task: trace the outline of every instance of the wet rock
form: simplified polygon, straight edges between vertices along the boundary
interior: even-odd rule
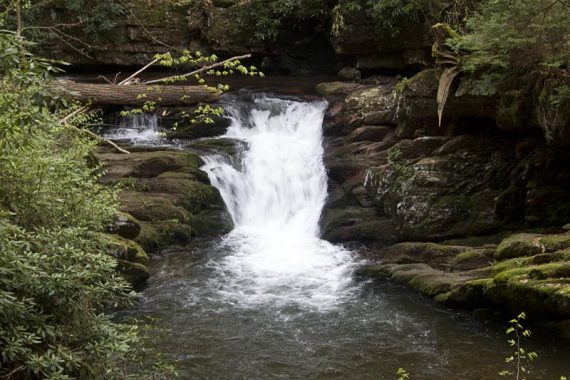
[[[226,132],[231,123],[230,119],[223,117],[210,116],[211,122],[200,121],[195,123],[192,123],[186,120],[175,122],[175,127],[174,124],[167,133],[167,137],[175,139],[192,139],[210,137],[214,137],[222,135]]]
[[[493,307],[502,309],[510,313],[516,313],[524,310],[532,320],[555,320],[568,318],[570,314],[570,248],[555,250],[566,245],[568,235],[515,234],[506,238],[496,249],[491,244],[476,247],[429,243],[399,243],[379,252],[377,258],[382,262],[365,266],[359,269],[358,274],[363,276],[390,278],[397,282],[406,284],[421,293],[450,307],[473,309]],[[550,242],[550,252],[544,252],[544,246],[536,249],[541,240]],[[507,254],[496,254],[509,248],[517,253]]]
[[[105,234],[104,236],[104,240],[109,246],[113,254],[118,260],[117,270],[135,287],[139,287],[145,283],[149,276],[148,264],[150,260],[148,256],[142,247],[134,241],[122,237],[118,235]]]
[[[108,232],[116,234],[124,238],[133,240],[138,236],[141,230],[141,226],[137,220],[129,214],[121,212],[116,216],[114,221],[108,228]]]
[[[361,71],[354,67],[346,66],[345,65],[337,74],[337,76],[341,79],[347,81],[357,81],[361,79]]]
[[[135,239],[146,248],[151,249],[168,244],[188,243],[194,236],[212,236],[228,232],[232,227],[230,218],[218,190],[211,185],[206,174],[198,168],[203,162],[195,153],[176,151],[146,151],[128,154],[102,153],[97,156],[108,172],[101,178],[101,182],[120,184],[124,187],[119,195],[119,199],[125,211],[131,215],[140,229]]]
[[[388,133],[394,129],[393,126],[364,125],[364,126],[358,128],[351,132],[347,137],[347,142],[370,141],[382,141],[388,134]]]
[[[315,89],[319,95],[324,96],[345,96],[353,92],[358,89],[365,87],[357,83],[337,82],[326,82],[324,83],[320,83],[315,86]]]
[[[388,243],[394,242],[397,238],[397,234],[391,222],[386,219],[382,220],[375,217],[376,215],[374,209],[365,209],[358,207],[347,207],[340,209],[329,209],[325,210],[321,218],[322,234],[323,239],[334,242],[340,242],[357,241],[361,242],[368,241],[382,241]]]

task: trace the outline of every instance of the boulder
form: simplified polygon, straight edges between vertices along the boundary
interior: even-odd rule
[[[399,84],[398,111],[398,135],[404,138],[413,137],[418,130],[431,135],[459,134],[490,127],[494,127],[497,116],[497,98],[493,96],[486,96],[475,94],[465,89],[458,91],[456,87],[452,87],[452,92],[448,98],[443,112],[442,127],[439,127],[436,98],[440,72],[435,69],[430,69],[421,72]]]
[[[140,234],[141,228],[139,221],[138,221],[128,213],[121,212],[116,215],[115,219],[112,223],[108,228],[108,232],[119,235],[124,238],[134,240]]]
[[[517,313],[524,309],[531,320],[561,320],[570,318],[570,248],[555,250],[566,245],[568,235],[516,234],[508,237],[496,248],[496,252],[507,252],[511,248],[511,253],[497,256],[494,245],[469,246],[429,243],[400,243],[378,252],[376,258],[382,262],[365,265],[356,272],[359,276],[389,278],[396,282],[405,284],[417,291],[447,306],[468,309],[475,309],[492,307],[502,309],[510,313]],[[551,242],[549,248],[556,251],[544,253],[544,246],[539,245],[540,241]]]
[[[118,235],[104,234],[104,240],[108,245],[112,253],[117,259],[117,269],[135,288],[144,285],[149,276],[148,264],[150,260],[143,248],[137,243],[131,240],[122,237]]]
[[[128,155],[109,153],[101,153],[96,156],[107,171],[101,178],[101,182],[119,184],[123,189],[118,196],[125,212],[132,216],[131,221],[140,227],[135,240],[147,249],[151,249],[170,244],[186,244],[195,236],[213,236],[226,233],[232,228],[231,220],[218,190],[210,184],[207,174],[199,169],[202,161],[194,152],[167,151],[148,151],[134,152]]]

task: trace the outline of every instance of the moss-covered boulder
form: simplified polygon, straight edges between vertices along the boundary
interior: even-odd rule
[[[131,215],[127,213],[121,212],[116,215],[115,219],[108,228],[108,232],[119,235],[124,238],[133,240],[140,234],[141,228],[139,221]]]
[[[149,272],[148,265],[150,260],[144,249],[136,242],[122,237],[118,235],[105,234],[103,236],[105,241],[108,245],[111,252],[118,260],[117,270],[135,287],[143,285],[149,277]]]
[[[203,162],[196,153],[168,150],[154,150],[150,151],[137,151],[128,155],[112,153],[103,153],[96,155],[107,171],[101,179],[102,182],[120,185],[123,189],[118,196],[125,212],[131,216],[131,221],[139,226],[139,230],[135,240],[147,249],[151,249],[170,244],[187,244],[194,236],[208,236],[226,233],[232,228],[229,216],[218,190],[211,185],[206,173],[199,169]]]
[[[542,235],[532,234],[516,234],[518,235],[513,235],[502,241],[497,248],[495,256],[497,260],[501,260],[518,257],[531,256],[544,252],[545,248],[541,241]]]
[[[357,275],[388,278],[407,285],[419,292],[450,307],[472,309],[492,307],[502,309],[510,313],[526,312],[531,320],[561,320],[570,318],[570,248],[558,249],[566,246],[569,234],[543,235],[526,233],[512,235],[506,238],[496,247],[492,245],[468,246],[413,242],[396,244],[380,252],[379,257],[380,263],[364,266],[357,271]]]

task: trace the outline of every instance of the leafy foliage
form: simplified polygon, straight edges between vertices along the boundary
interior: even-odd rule
[[[255,38],[260,41],[274,41],[277,37],[280,28],[286,21],[289,26],[295,28],[307,22],[313,30],[323,29],[330,17],[334,2],[329,0],[249,0],[241,3],[236,9],[236,20],[241,29],[248,30],[252,30]]]
[[[511,347],[515,349],[514,353],[505,359],[505,363],[512,363],[514,369],[510,370],[504,370],[499,373],[502,376],[512,375],[518,380],[525,380],[525,376],[529,373],[529,369],[525,363],[529,363],[537,359],[538,355],[534,352],[527,351],[522,347],[521,340],[524,337],[531,337],[531,331],[523,327],[522,322],[526,319],[526,315],[523,311],[515,318],[509,321],[509,326],[505,332],[507,336],[509,336],[508,342]]]
[[[488,94],[501,94],[507,102],[505,106],[513,110],[509,113],[515,118],[519,115],[529,115],[520,107],[527,104],[523,99],[529,99],[532,109],[534,104],[534,115],[530,114],[545,130],[547,138],[553,139],[569,121],[568,111],[570,104],[570,79],[568,70],[570,59],[570,4],[563,0],[520,0],[515,2],[508,0],[487,0],[480,4],[477,11],[467,18],[465,27],[468,33],[460,38],[449,39],[448,44],[462,59],[460,63],[462,70],[475,78],[474,85],[478,92]],[[518,125],[520,120],[516,119],[513,123]]]
[[[429,19],[438,12],[443,2],[442,0],[385,0],[381,1],[375,0],[340,0],[335,8],[335,24],[333,24],[333,33],[339,29],[343,19],[343,14],[359,13],[368,17],[376,22],[379,30],[396,36],[403,28],[409,27],[412,22],[418,22]]]
[[[24,27],[29,33],[33,33],[35,37],[41,36],[42,31],[36,28],[39,26],[45,27],[51,25],[51,20],[48,21],[45,16],[50,8],[57,8],[64,9],[70,13],[71,18],[63,23],[76,24],[81,24],[83,31],[89,36],[96,38],[97,33],[111,30],[116,24],[116,20],[122,9],[122,5],[116,0],[48,0],[44,1],[20,0],[0,0],[3,10],[0,14],[0,24],[5,28],[9,28],[15,26],[16,22],[16,14],[19,6],[22,16],[22,22]]]
[[[49,74],[56,70],[49,62],[35,58],[26,51],[22,40],[9,33],[0,33],[0,48],[4,53],[0,60],[0,350],[0,377],[63,379],[119,376],[123,360],[130,354],[138,336],[135,327],[113,323],[103,312],[106,308],[128,303],[132,297],[129,286],[116,272],[116,260],[108,254],[109,249],[99,233],[118,210],[114,190],[96,184],[97,166],[90,165],[89,154],[94,144],[74,128],[58,125],[58,108],[65,110],[65,105],[49,93]]]

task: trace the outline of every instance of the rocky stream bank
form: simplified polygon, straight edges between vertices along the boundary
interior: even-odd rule
[[[369,265],[357,271],[360,276],[392,278],[448,306],[468,309],[499,308],[511,313],[526,310],[534,320],[556,321],[570,336],[570,234],[567,229],[570,218],[569,130],[547,143],[529,108],[505,109],[497,96],[483,96],[473,91],[466,79],[454,85],[439,128],[436,99],[438,71],[419,69],[432,64],[430,30],[424,27],[410,28],[396,37],[378,34],[373,21],[348,17],[332,38],[317,31],[308,39],[305,32],[284,26],[274,44],[261,44],[246,34],[237,32],[232,22],[234,0],[177,5],[159,1],[148,7],[145,1],[131,0],[136,15],[127,15],[118,22],[116,38],[102,36],[106,48],[92,47],[89,59],[54,39],[42,46],[43,52],[85,67],[144,65],[166,45],[228,56],[251,52],[266,72],[316,76],[339,73],[339,81],[318,84],[315,91],[330,102],[324,124],[326,166],[329,179],[329,197],[321,219],[322,238],[337,243],[367,244]],[[103,147],[96,156],[107,171],[101,182],[122,184],[121,201],[125,212],[110,232],[115,232],[121,266],[139,285],[148,277],[148,257],[143,253],[171,244],[192,244],[193,238],[220,235],[231,229],[231,223],[218,191],[210,185],[206,174],[200,170],[202,149],[232,150],[232,142],[221,141],[187,149],[162,148],[134,149],[131,155],[121,155]],[[224,133],[227,123],[220,122],[212,128],[179,127],[173,138],[189,141]],[[400,76],[376,76],[371,74],[400,72],[418,73],[402,81]],[[52,19],[65,22],[66,10],[54,9]],[[276,75],[277,82],[288,81]]]
[[[366,253],[371,264],[359,269],[358,276],[387,278],[405,284],[447,306],[472,310],[490,308],[516,313],[525,310],[533,320],[558,321],[566,335],[570,336],[570,267],[568,221],[570,217],[570,176],[567,144],[561,140],[546,144],[542,131],[531,126],[514,131],[498,117],[495,99],[457,92],[449,100],[444,113],[443,127],[438,127],[435,93],[437,86],[432,69],[419,74],[399,85],[391,78],[377,77],[374,84],[328,83],[317,86],[317,90],[330,101],[324,128],[326,137],[325,162],[329,172],[329,198],[322,219],[323,237],[334,242],[363,242],[374,247]]]

